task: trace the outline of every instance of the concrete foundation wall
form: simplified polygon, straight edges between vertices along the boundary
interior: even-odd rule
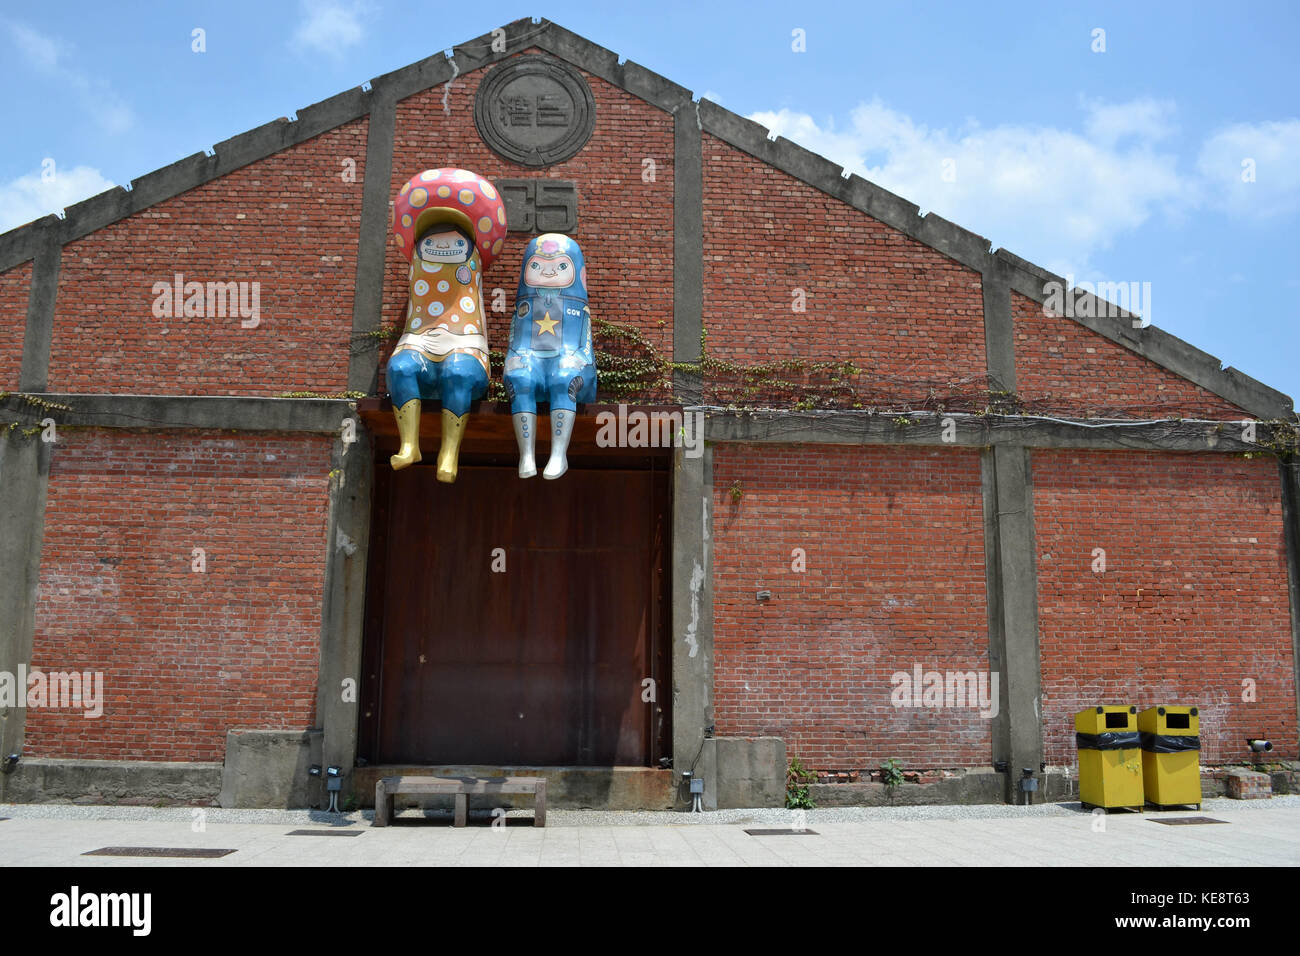
[[[232,730],[227,734],[226,755],[221,779],[220,806],[228,808],[305,808],[319,803],[319,792],[323,787],[321,779],[311,777],[308,771],[313,764],[321,766],[322,740],[323,734],[319,731],[293,732],[269,730]]]
[[[221,785],[222,765],[217,763],[185,762],[161,762],[24,758],[13,773],[5,775],[4,801],[15,803],[66,803],[153,806],[179,805],[216,806]]]

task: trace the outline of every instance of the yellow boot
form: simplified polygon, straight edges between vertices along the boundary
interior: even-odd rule
[[[396,471],[420,461],[422,457],[419,446],[419,423],[421,411],[421,403],[419,399],[412,399],[394,411],[401,441],[401,446],[398,453],[390,457],[391,466]]]
[[[469,412],[458,417],[445,407],[442,411],[442,441],[439,456],[436,476],[439,481],[451,483],[457,478],[459,446],[468,420]]]

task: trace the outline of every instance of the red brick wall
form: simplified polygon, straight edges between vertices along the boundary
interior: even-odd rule
[[[718,445],[713,451],[715,707],[717,735],[777,735],[808,766],[826,769],[874,768],[894,757],[911,769],[984,765],[991,759],[990,721],[980,718],[977,709],[895,708],[891,703],[891,674],[921,665],[925,671],[986,671],[988,645],[980,457],[977,451],[897,447]],[[793,548],[806,550],[807,572],[791,571]],[[770,588],[772,602],[759,605],[754,592]],[[737,502],[730,491],[737,481],[744,494]]]
[[[583,149],[571,159],[540,171],[512,163],[496,155],[480,140],[473,118],[474,96],[489,68],[458,76],[448,91],[441,85],[398,102],[390,198],[415,173],[442,166],[461,166],[488,178],[551,178],[577,181],[579,194],[578,227],[572,234],[583,250],[589,277],[590,308],[594,317],[638,327],[659,353],[671,360],[673,345],[673,117],[581,69],[595,100],[595,130]],[[506,312],[492,312],[488,333],[491,348],[505,351],[523,251],[530,235],[511,232],[484,280],[485,307],[492,311],[492,288],[505,290]],[[399,328],[405,321],[408,264],[393,242],[389,241],[383,315],[386,326]],[[643,159],[656,161],[655,182],[643,182]],[[381,369],[392,346],[383,350]]]
[[[1296,714],[1284,532],[1277,463],[1272,459],[1248,460],[1227,455],[1125,452],[1034,451],[1032,461],[1037,548],[1044,729],[1048,763],[1058,765],[1074,764],[1073,713],[1096,704],[1194,704],[1201,708],[1202,762],[1214,763],[1246,759],[1245,738],[1263,735],[1275,741],[1277,758],[1296,758]],[[1257,682],[1257,702],[1242,702],[1244,678]],[[1095,548],[1105,550],[1106,572],[1092,571]]]
[[[32,756],[106,759],[223,761],[226,730],[233,727],[304,729],[313,724],[319,650],[330,451],[328,438],[275,435],[232,436],[209,432],[137,432],[64,429],[51,463],[32,665],[49,670],[103,671],[106,703],[103,717],[88,720],[79,710],[28,710],[26,749]],[[206,573],[192,572],[193,548],[206,550]]]
[[[1030,410],[1062,414],[1145,418],[1176,417],[1241,420],[1254,417],[1219,397],[1094,332],[1070,318],[1044,313],[1043,306],[1016,292],[1011,293],[1016,356],[1017,392]]]
[[[32,269],[32,264],[27,262],[0,274],[0,390],[17,390],[19,383]]]
[[[53,391],[276,396],[287,391],[339,392],[346,388],[368,119],[361,118],[110,225],[64,247],[48,378]],[[260,325],[244,329],[240,317],[155,318],[154,282],[171,283],[176,272],[195,282],[260,282]],[[344,159],[356,161],[356,182],[343,182]]]
[[[842,202],[706,134],[703,138],[704,186],[704,320],[709,354],[729,361],[756,363],[797,357],[813,361],[851,360],[865,371],[861,384],[904,401],[925,400],[932,385],[947,393],[960,381],[981,388],[986,375],[981,275]],[[792,289],[806,291],[806,314],[793,313]]]

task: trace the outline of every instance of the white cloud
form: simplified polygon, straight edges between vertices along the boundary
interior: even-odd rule
[[[1173,118],[1176,108],[1172,101],[1139,98],[1125,103],[1110,104],[1100,101],[1081,98],[1080,103],[1087,113],[1085,121],[1085,130],[1088,137],[1095,142],[1114,145],[1123,140],[1131,138],[1150,143],[1163,139],[1174,132]]]
[[[55,168],[48,178],[40,173],[29,174],[0,185],[0,232],[6,231],[51,213],[58,213],[67,207],[113,187],[114,183],[107,179],[95,168],[79,166],[66,171]]]
[[[789,111],[751,113],[750,118],[920,206],[923,213],[930,210],[1060,274],[1090,275],[1092,254],[1109,246],[1117,233],[1138,228],[1158,211],[1183,207],[1195,201],[1195,184],[1179,173],[1177,157],[1157,145],[1171,130],[1172,104],[1140,99],[1124,104],[1082,103],[1084,133],[1052,127],[1005,125],[985,129],[973,120],[956,129],[931,129],[886,106],[877,98],[852,110],[849,129],[837,131],[832,120],[821,126],[808,114]]]
[[[339,0],[300,0],[300,23],[293,37],[293,45],[306,52],[324,53],[335,57],[344,50],[361,42],[365,32],[361,20],[365,7],[364,3]]]
[[[8,27],[12,39],[29,65],[52,83],[63,83],[75,93],[82,106],[100,126],[110,133],[116,134],[124,132],[132,126],[134,119],[131,109],[105,80],[91,78],[76,68],[66,65],[70,57],[70,49],[61,39],[47,36],[24,24],[10,23]]]
[[[1197,167],[1205,182],[1209,203],[1234,216],[1263,218],[1296,213],[1300,208],[1300,120],[1252,124],[1240,123],[1222,129],[1206,140],[1199,153]]]
[[[55,69],[60,58],[65,51],[61,43],[53,38],[47,37],[24,25],[14,23],[9,25],[11,35],[29,63],[44,71],[51,71]]]

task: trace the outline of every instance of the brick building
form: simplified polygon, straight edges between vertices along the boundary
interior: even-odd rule
[[[682,771],[704,778],[706,806],[779,802],[788,757],[820,770],[873,769],[892,757],[912,771],[955,770],[947,799],[1010,799],[1021,767],[1044,771],[1047,793],[1065,794],[1074,757],[1071,714],[1092,703],[1198,703],[1205,765],[1249,762],[1248,738],[1271,739],[1274,759],[1297,759],[1300,504],[1292,401],[1192,347],[1030,264],[791,143],[552,23],[520,21],[232,139],[0,238],[0,385],[6,432],[0,447],[0,671],[102,673],[102,715],[88,717],[89,686],[60,706],[0,706],[0,744],[22,759],[0,778],[0,798],[302,805],[321,799],[309,765],[339,765],[363,805],[381,767],[546,767],[560,806],[683,806]],[[500,349],[524,243],[539,231],[569,231],[585,251],[602,358],[600,404],[583,410],[563,480],[518,480],[508,410],[496,391],[472,413],[457,484],[438,486],[425,464],[394,475],[387,462],[396,442],[382,371],[406,308],[405,262],[388,238],[389,201],[411,174],[440,165],[468,168],[495,182],[508,202],[511,233],[484,283],[492,348]],[[600,443],[599,416],[619,409],[704,423],[696,448]],[[990,706],[924,696],[930,674],[987,690]]]

